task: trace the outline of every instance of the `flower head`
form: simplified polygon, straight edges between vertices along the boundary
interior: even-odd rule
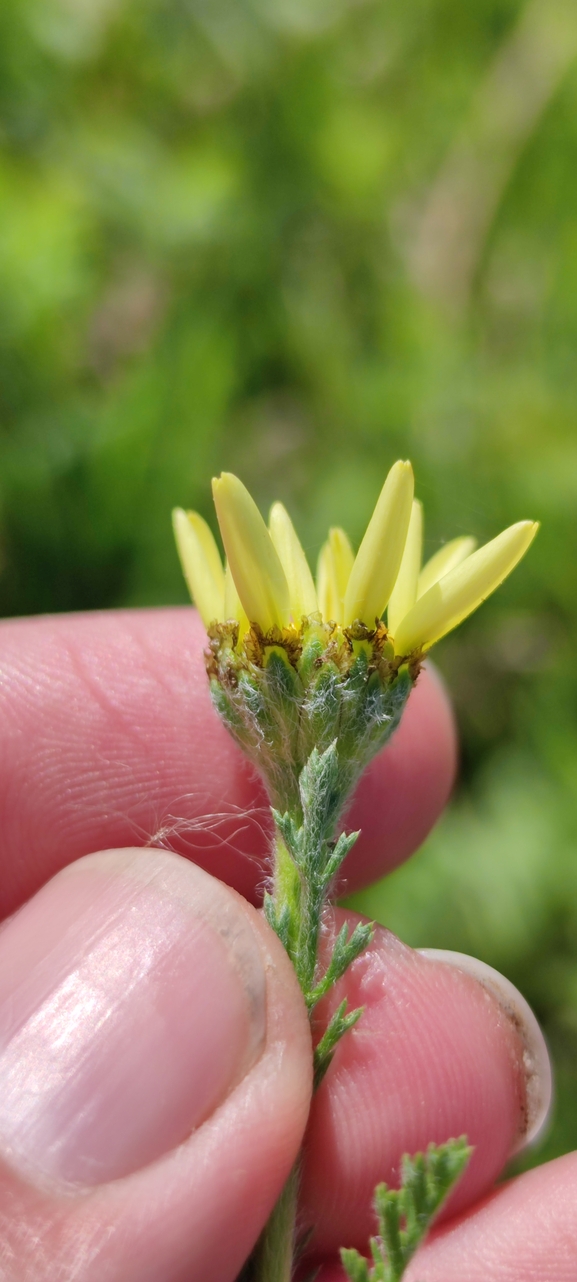
[[[345,799],[370,758],[386,743],[399,721],[427,649],[472,612],[502,581],[526,551],[538,527],[528,520],[514,525],[478,550],[472,537],[460,537],[445,545],[421,568],[423,512],[415,497],[411,464],[400,460],[390,469],[356,556],[344,531],[334,526],[319,554],[316,583],[290,517],[281,503],[272,505],[268,527],[243,482],[228,472],[213,481],[213,495],[226,558],[224,566],[209,527],[198,514],[177,509],[172,519],[184,576],[210,636],[205,656],[213,701],[227,728],[263,774],[273,805],[292,813],[303,807],[300,783],[312,753],[334,751],[335,795]]]
[[[315,584],[307,559],[289,516],[281,502],[272,506],[268,528],[251,496],[238,478],[226,472],[213,482],[213,494],[227,561],[225,571],[210,529],[198,514],[174,511],[175,536],[187,584],[207,628],[229,622],[238,625],[237,645],[250,628],[272,644],[290,633],[293,641],[311,626],[323,626],[336,639],[352,631],[385,638],[397,658],[420,655],[469,615],[494,591],[526,552],[539,526],[533,521],[520,521],[477,550],[473,537],[459,537],[445,545],[421,568],[423,514],[421,504],[413,498],[413,472],[409,462],[399,461],[391,468],[356,556],[344,531],[333,527],[320,553]]]

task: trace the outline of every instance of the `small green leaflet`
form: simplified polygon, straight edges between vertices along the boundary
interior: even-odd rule
[[[426,1152],[413,1156],[403,1155],[401,1186],[398,1190],[390,1189],[384,1182],[376,1187],[374,1204],[378,1222],[378,1235],[370,1239],[372,1265],[354,1249],[341,1248],[341,1260],[349,1282],[400,1282],[409,1262],[424,1239],[436,1215],[466,1168],[473,1150],[463,1135],[440,1146],[430,1144]]]

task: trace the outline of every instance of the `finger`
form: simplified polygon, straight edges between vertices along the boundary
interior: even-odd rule
[[[162,851],[124,850],[89,856],[60,873],[4,927],[0,935],[0,1272],[4,1282],[153,1282],[200,1278],[205,1282],[233,1282],[267,1218],[294,1161],[307,1119],[311,1081],[310,1034],[302,1000],[287,955],[259,915],[239,896],[187,861]]]
[[[125,845],[163,845],[185,854],[252,899],[259,893],[269,843],[268,812],[263,787],[219,721],[211,706],[202,655],[206,635],[194,611],[186,608],[51,617],[2,622],[0,632],[0,915],[13,911],[60,868],[92,850]],[[347,872],[350,888],[403,858],[433,823],[444,804],[454,770],[454,736],[446,698],[431,676],[423,673],[398,733],[364,780],[350,819],[365,828]]]
[[[459,1220],[439,1229],[418,1255],[407,1274],[408,1282],[462,1282],[463,1277],[472,1282],[542,1282],[571,1282],[577,1275],[577,1154],[573,1153],[526,1173],[502,1187],[478,1207]]]
[[[414,1258],[405,1276],[408,1282],[488,1282],[573,1282],[577,1274],[577,1153],[572,1153],[528,1172],[501,1187],[468,1213],[438,1229]],[[321,1269],[316,1282],[345,1282],[345,1275],[340,1265],[335,1261]]]
[[[382,1180],[396,1186],[402,1153],[423,1151],[431,1141],[439,1143],[466,1133],[475,1151],[469,1167],[452,1200],[451,1213],[471,1204],[492,1185],[513,1151],[542,1123],[550,1098],[550,1070],[542,1036],[522,997],[503,980],[481,963],[474,963],[481,981],[459,967],[470,964],[470,958],[456,964],[416,953],[379,927],[373,944],[353,965],[335,993],[335,1003],[346,994],[350,1009],[364,1007],[359,1023],[338,1046],[335,1059],[315,1099],[309,1125],[303,1185],[303,1224],[315,1226],[313,1245],[318,1252],[331,1253],[341,1245],[363,1248],[373,1227],[372,1202],[375,1185]]]

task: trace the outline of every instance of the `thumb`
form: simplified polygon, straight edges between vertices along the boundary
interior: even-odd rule
[[[111,851],[86,857],[62,870],[0,932],[0,1273],[4,1282],[101,1282],[233,1282],[264,1224],[295,1159],[307,1119],[311,1085],[310,1039],[304,1007],[285,951],[259,915],[234,892],[185,859],[151,849]]]

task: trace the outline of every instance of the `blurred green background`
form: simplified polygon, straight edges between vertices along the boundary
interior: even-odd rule
[[[559,1101],[545,1156],[577,1146],[577,611],[577,10],[566,0],[171,0],[3,0],[0,12],[0,610],[3,615],[185,601],[168,514],[175,503],[196,507],[212,521],[208,479],[221,467],[239,472],[264,508],[276,496],[287,502],[313,559],[329,522],[340,522],[358,539],[389,464],[399,455],[412,457],[426,511],[428,553],[460,532],[489,538],[517,518],[538,517],[544,526],[527,560],[495,598],[435,653],[455,698],[464,746],[460,786],[449,813],[411,864],[355,902],[413,943],[471,951],[504,971],[528,996],[545,1026],[556,1062]]]

